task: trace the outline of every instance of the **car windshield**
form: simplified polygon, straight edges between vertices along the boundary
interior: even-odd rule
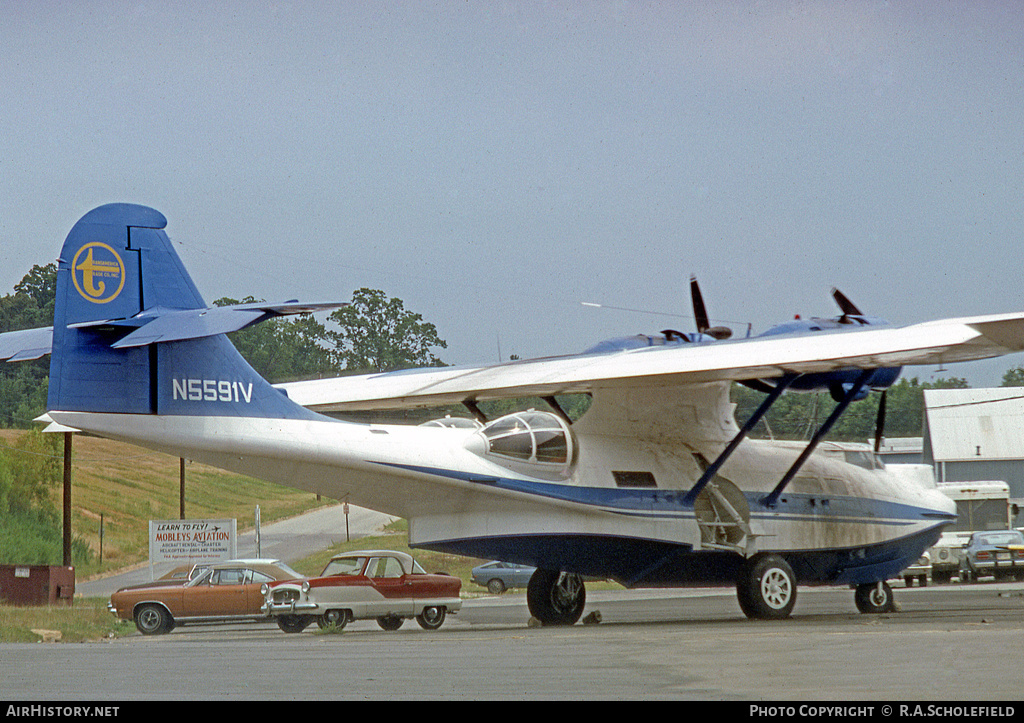
[[[286,573],[286,577],[278,579],[297,579],[304,578],[305,576],[291,568],[291,567],[283,563],[277,563],[276,565],[282,572]]]
[[[1024,544],[1024,536],[1020,532],[1010,531],[995,533],[987,533],[979,537],[978,544],[993,545],[1020,544]]]
[[[362,571],[366,558],[364,557],[344,557],[333,559],[330,561],[321,574],[321,576],[344,575],[358,575]]]

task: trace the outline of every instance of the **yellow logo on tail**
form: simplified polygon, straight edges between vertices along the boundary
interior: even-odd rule
[[[113,248],[100,242],[91,242],[82,246],[76,254],[71,264],[72,276],[75,287],[84,298],[94,303],[107,303],[116,298],[123,288],[125,281],[125,269],[121,258]]]

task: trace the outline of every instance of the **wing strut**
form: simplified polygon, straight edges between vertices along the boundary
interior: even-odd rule
[[[568,424],[572,425],[573,421],[558,402],[553,394],[552,395],[541,397],[551,408],[553,412]]]
[[[487,424],[488,420],[486,416],[478,406],[476,400],[467,397],[462,403],[465,408],[482,424]]]
[[[874,370],[868,369],[862,372],[847,393],[839,402],[822,426],[817,431],[807,446],[771,493],[762,498],[761,502],[765,507],[774,508],[780,496],[824,437],[854,399],[858,396]]]
[[[683,505],[692,506],[698,496],[704,488],[715,476],[719,470],[755,425],[764,417],[775,402],[798,375],[788,375],[781,378],[771,390],[768,395],[718,457],[707,468],[693,487],[683,498]]]

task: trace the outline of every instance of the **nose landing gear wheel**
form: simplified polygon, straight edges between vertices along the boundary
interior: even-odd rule
[[[744,567],[737,582],[737,596],[741,609],[749,619],[783,619],[789,617],[795,604],[797,588],[794,574],[788,563],[778,555],[767,554],[751,558]]]
[[[538,569],[532,575],[527,588],[527,600],[530,613],[544,625],[573,625],[580,619],[584,608],[586,596],[583,581],[579,575],[557,571]]]
[[[870,583],[858,585],[855,591],[855,603],[858,610],[865,614],[876,614],[894,612],[896,608],[893,594],[891,588],[885,581],[877,583]]]

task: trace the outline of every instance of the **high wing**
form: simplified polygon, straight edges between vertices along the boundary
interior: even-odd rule
[[[939,364],[982,359],[1024,350],[1024,312],[933,321],[899,328],[862,327],[833,332],[787,336],[779,336],[668,347],[649,347],[609,353],[544,358],[489,366],[424,369],[278,384],[294,402],[320,412],[411,408],[507,398],[590,392],[603,388],[654,385],[676,387],[719,381],[738,381],[854,369]]]

